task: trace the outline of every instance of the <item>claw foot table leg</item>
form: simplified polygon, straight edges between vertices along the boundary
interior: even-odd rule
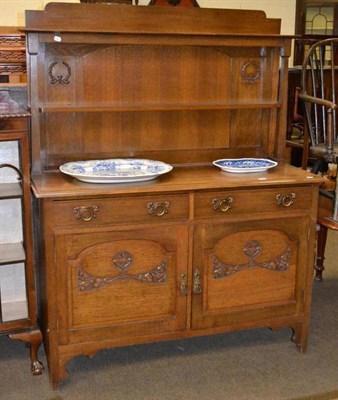
[[[35,330],[31,331],[10,334],[9,337],[14,340],[19,340],[29,344],[30,346],[31,368],[33,375],[41,375],[44,369],[43,365],[38,359],[38,350],[42,342],[42,335],[40,330]]]

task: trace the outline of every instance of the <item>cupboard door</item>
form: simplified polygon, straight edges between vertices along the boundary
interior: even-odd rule
[[[261,320],[281,317],[303,312],[304,292],[308,251],[307,244],[308,219],[304,217],[248,222],[240,222],[229,225],[224,223],[216,224],[207,224],[197,227],[195,233],[193,303],[192,327],[196,329],[238,324],[238,320],[243,324]]]
[[[151,228],[78,234],[69,234],[56,235],[56,255],[58,298],[58,336],[60,344],[74,343],[92,340],[134,337],[180,330],[185,328],[186,314],[186,293],[181,290],[181,278],[186,273],[187,263],[187,229],[182,226],[162,226],[156,229]]]

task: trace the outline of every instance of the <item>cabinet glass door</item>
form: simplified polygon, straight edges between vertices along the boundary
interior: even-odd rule
[[[15,140],[3,140],[0,134],[0,226],[0,324],[23,319],[28,317],[25,275],[25,266],[26,256],[23,242],[22,203],[23,194],[21,182],[22,182],[22,177],[19,152],[19,143]],[[6,325],[3,329],[8,329]]]

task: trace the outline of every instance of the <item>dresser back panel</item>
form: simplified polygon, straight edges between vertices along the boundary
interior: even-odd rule
[[[144,38],[134,39],[121,44],[113,36],[107,35],[98,43],[79,43],[81,39],[65,34],[61,43],[57,43],[48,35],[42,35],[37,50],[37,74],[30,77],[39,83],[31,106],[37,110],[33,117],[40,116],[33,135],[33,168],[35,172],[56,169],[65,162],[87,159],[129,157],[152,158],[175,164],[193,164],[210,163],[217,158],[246,157],[266,157],[279,158],[281,153],[278,144],[280,115],[282,106],[280,86],[283,81],[279,44],[267,39],[268,46],[261,45],[253,38],[242,38],[216,45],[199,45],[195,38],[190,38],[187,44],[149,44]],[[88,36],[82,35],[82,42],[91,42]]]

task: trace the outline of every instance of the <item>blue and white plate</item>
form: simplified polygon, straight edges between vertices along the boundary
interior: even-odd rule
[[[262,158],[240,158],[236,159],[220,159],[213,162],[214,165],[220,168],[224,171],[234,173],[245,173],[260,172],[265,171],[270,168],[273,168],[279,164],[275,161],[270,160]]]
[[[125,183],[152,180],[163,174],[170,172],[173,168],[172,166],[163,162],[144,159],[132,159],[126,158],[124,159],[113,159],[95,160],[71,162],[63,164],[59,167],[60,171],[77,179],[84,182],[95,183]]]

